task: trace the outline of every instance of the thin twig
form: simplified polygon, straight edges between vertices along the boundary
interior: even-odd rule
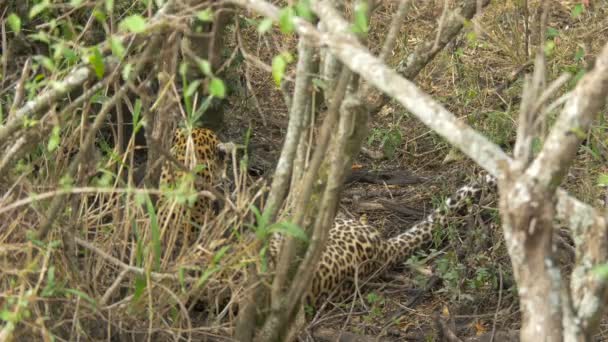
[[[30,72],[31,66],[31,58],[27,58],[22,70],[21,75],[15,87],[15,96],[9,112],[8,120],[12,119],[12,115],[16,112],[18,107],[22,105],[25,93],[25,84]]]
[[[499,278],[499,288],[498,301],[496,309],[493,320],[490,342],[493,342],[495,337],[497,320],[501,305],[502,300],[503,278],[501,265],[499,262],[498,266]]]

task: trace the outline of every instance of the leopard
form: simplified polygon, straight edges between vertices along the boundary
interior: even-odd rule
[[[213,130],[202,127],[187,128],[179,127],[174,132],[169,153],[179,164],[171,160],[165,160],[162,166],[159,182],[159,187],[166,191],[176,190],[177,192],[182,191],[195,190],[197,194],[191,206],[173,201],[166,197],[160,199],[158,205],[159,209],[158,224],[160,228],[171,228],[179,222],[180,242],[186,242],[204,227],[210,215],[217,210],[214,200],[206,196],[201,196],[200,192],[204,190],[211,190],[212,186],[220,182],[225,153],[221,141]]]
[[[304,304],[313,308],[317,307],[330,297],[343,298],[353,293],[355,278],[360,279],[381,273],[382,269],[387,269],[405,261],[423,245],[432,241],[434,231],[439,228],[444,228],[456,217],[468,215],[482,203],[482,198],[497,192],[497,181],[495,177],[485,172],[480,172],[471,182],[459,188],[440,205],[406,231],[388,239],[383,237],[379,229],[361,220],[349,218],[339,212],[331,228],[326,245],[314,273],[311,284],[304,295]],[[275,235],[270,243],[269,252],[275,263],[280,250],[283,239],[281,235]]]
[[[330,229],[328,239],[310,285],[304,295],[304,304],[316,308],[328,297],[344,297],[352,292],[355,278],[361,278],[370,276],[406,260],[423,245],[432,241],[434,231],[446,226],[453,217],[467,215],[480,203],[484,194],[496,192],[497,182],[493,176],[485,172],[481,172],[469,183],[459,188],[440,205],[406,231],[393,237],[387,238],[383,237],[380,229],[361,220],[348,218],[340,212],[336,217],[333,225]],[[171,154],[181,163],[192,165],[193,160],[206,166],[197,172],[202,181],[194,184],[197,190],[201,190],[203,184],[210,185],[218,178],[217,173],[223,160],[219,155],[222,144],[212,130],[204,128],[191,129],[191,139],[183,129],[176,131],[171,150]],[[190,229],[191,224],[202,226],[210,208],[208,199],[199,198],[190,210],[191,222],[186,222],[181,229]],[[269,242],[268,250],[272,266],[276,264],[284,239],[282,234],[273,234]],[[185,171],[177,170],[166,163],[161,172],[161,184],[172,184],[185,175]],[[164,220],[174,220],[179,216],[174,212]]]

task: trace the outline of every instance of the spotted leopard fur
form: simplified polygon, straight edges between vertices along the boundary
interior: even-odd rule
[[[354,219],[336,218],[334,226],[330,229],[329,238],[315,273],[310,287],[305,296],[305,302],[310,305],[315,306],[321,303],[323,299],[333,294],[338,297],[352,293],[352,279],[366,277],[384,267],[389,267],[405,260],[422,245],[431,241],[434,228],[445,227],[449,218],[467,213],[479,202],[485,189],[491,190],[496,187],[496,181],[491,175],[481,175],[478,180],[460,188],[439,207],[404,233],[388,239],[383,238],[378,230],[374,227]],[[270,256],[276,259],[282,240],[281,236],[276,236],[270,243]]]
[[[165,161],[161,170],[160,187],[167,189],[194,189],[198,191],[205,189],[219,181],[220,177],[222,158],[222,154],[220,150],[220,141],[214,132],[205,128],[195,128],[191,130],[180,128],[175,131],[170,152],[177,161],[190,170],[197,170],[194,177],[170,161]],[[206,222],[212,207],[212,201],[208,198],[201,196],[197,196],[191,209],[186,205],[179,204],[166,198],[160,201],[159,222],[159,227],[170,227],[177,222],[181,222],[180,232],[189,236],[193,232],[198,231]]]
[[[379,231],[374,227],[359,221],[338,216],[329,233],[329,239],[315,272],[312,283],[305,296],[305,302],[316,307],[324,298],[333,294],[342,295],[349,293],[352,283],[351,279],[365,277],[380,269],[404,261],[423,244],[431,242],[433,229],[445,227],[449,218],[467,213],[479,202],[485,189],[495,188],[496,182],[492,176],[485,174],[473,182],[460,188],[439,207],[418,223],[404,233],[388,239],[382,237]],[[191,140],[184,134],[184,130],[177,130],[171,151],[178,161],[188,166],[195,164],[206,164],[205,168],[197,173],[205,185],[215,182],[221,159],[218,155],[219,140],[212,131],[200,128],[192,130]],[[209,202],[205,199],[198,199],[194,207],[190,210],[191,220],[196,226],[204,224],[206,214],[209,210]],[[161,184],[173,184],[186,174],[165,164],[161,177]],[[274,235],[270,242],[269,251],[272,259],[276,259],[283,239],[280,235]],[[177,219],[177,213],[172,213],[167,219]],[[189,220],[182,229],[191,229]],[[195,188],[199,188],[202,183],[195,183]],[[187,155],[193,156],[187,159]]]

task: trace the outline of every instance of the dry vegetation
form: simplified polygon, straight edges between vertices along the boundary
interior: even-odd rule
[[[192,194],[187,191],[168,192],[151,187],[136,187],[142,166],[142,135],[127,127],[127,145],[116,146],[124,116],[132,117],[141,104],[136,100],[141,89],[130,88],[97,134],[95,148],[83,158],[87,161],[68,180],[64,176],[91,128],[94,116],[120,88],[117,81],[108,83],[98,98],[83,105],[87,108],[72,117],[61,117],[54,106],[38,125],[44,130],[61,129],[36,142],[0,178],[0,313],[2,336],[12,335],[13,340],[138,340],[145,337],[155,340],[224,340],[233,333],[238,298],[246,291],[247,264],[259,260],[256,242],[249,238],[254,231],[261,232],[250,204],[261,207],[268,186],[252,170],[271,176],[287,126],[285,94],[293,89],[293,68],[288,70],[284,89],[276,88],[270,72],[273,56],[287,50],[295,56],[298,37],[281,33],[277,28],[261,36],[251,19],[262,19],[244,11],[228,25],[221,63],[228,61],[221,77],[229,88],[221,137],[237,143],[248,143],[246,159],[241,153],[230,156],[225,178],[231,183],[218,188],[224,205],[220,213],[209,218],[207,226],[189,245],[178,242],[174,226],[157,227],[152,199],[164,195],[179,203]],[[496,203],[488,203],[485,211],[437,232],[430,247],[418,253],[401,267],[366,283],[349,300],[324,306],[313,318],[300,338],[322,340],[339,330],[391,340],[440,340],[447,331],[464,338],[519,330],[518,300],[509,259],[497,221]],[[522,1],[494,1],[415,78],[416,83],[451,111],[508,151],[512,149],[524,75],[531,69],[540,34],[546,38],[547,80],[553,80],[566,71],[575,75],[558,93],[563,95],[589,67],[608,36],[608,1],[594,1],[577,14],[578,1],[551,1],[546,33],[539,33],[539,1],[530,1],[530,44],[526,52]],[[365,146],[370,152],[359,155],[356,168],[406,170],[425,179],[419,184],[402,187],[371,184],[348,184],[340,203],[344,213],[362,215],[389,235],[403,231],[474,173],[474,164],[398,105],[390,102],[374,116]],[[600,116],[588,135],[563,186],[576,197],[595,206],[606,206],[606,188],[598,186],[598,179],[607,174],[608,148],[606,116]],[[395,66],[436,29],[444,1],[418,1],[410,9],[388,62]],[[50,52],[35,46],[12,50],[12,60],[6,61],[0,94],[2,113],[6,116],[27,57]],[[383,1],[373,12],[368,45],[371,51],[378,54],[398,1]],[[45,240],[32,235],[45,222],[51,199],[61,195],[63,204]],[[410,216],[362,205],[383,200],[412,209]],[[570,241],[564,235],[559,246],[564,270],[572,261]],[[79,44],[97,43],[104,31],[96,26]],[[41,59],[34,59],[35,74],[59,76],[43,68]],[[74,22],[86,23],[86,8],[72,14]],[[115,12],[136,10],[117,0]],[[608,329],[603,325],[597,340],[608,340]],[[31,75],[28,86],[35,90],[36,78]],[[262,274],[261,282],[269,282],[268,274]],[[380,151],[384,158],[371,158]],[[148,76],[139,76],[142,85]],[[70,12],[59,8],[56,14]]]

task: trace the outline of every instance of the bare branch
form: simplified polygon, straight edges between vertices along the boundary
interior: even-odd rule
[[[12,103],[9,113],[8,119],[10,120],[12,116],[22,104],[24,98],[25,92],[25,84],[30,72],[31,68],[31,58],[28,58],[25,63],[22,70],[21,75],[16,85],[15,90],[15,96]]]
[[[47,109],[52,105],[75,89],[81,87],[84,82],[93,78],[95,74],[91,68],[87,67],[81,67],[72,72],[61,82],[56,83],[47,91],[36,97],[35,100],[28,101],[23,107],[16,111],[12,119],[4,125],[0,127],[0,146],[2,146],[7,142],[11,135],[23,126],[26,119],[34,118],[35,115]]]
[[[593,120],[606,103],[606,93],[608,93],[608,43],[597,58],[594,69],[583,77],[573,91],[560,116],[554,125],[540,153],[528,171],[529,175],[539,180],[541,184],[555,188],[559,185],[564,174],[568,169],[582,140],[586,137],[586,132],[589,128]]]

